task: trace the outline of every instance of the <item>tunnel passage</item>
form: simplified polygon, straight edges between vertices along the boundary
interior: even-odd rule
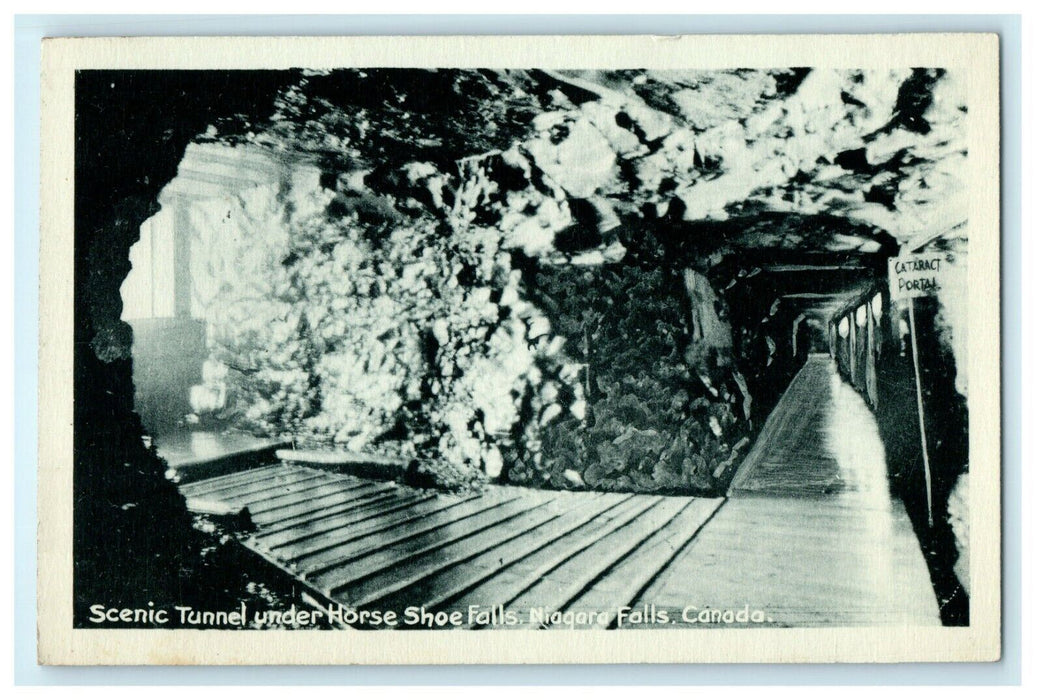
[[[897,253],[898,245],[891,236],[877,228],[838,217],[822,215],[807,216],[762,211],[719,222],[674,222],[656,233],[669,258],[702,271],[714,289],[717,313],[730,324],[732,354],[748,385],[752,404],[750,418],[755,429],[760,427],[810,353],[829,353],[834,320],[847,310],[870,299],[886,288],[886,260]]]
[[[957,479],[967,468],[966,403],[958,392],[953,350],[939,341],[939,300],[932,298],[897,301],[890,298],[885,264],[898,251],[895,242],[874,232],[859,243],[849,229],[837,228],[837,236],[852,243],[850,250],[801,249],[797,237],[788,238],[796,247],[749,248],[725,257],[710,275],[723,294],[736,338],[736,355],[747,376],[754,402],[754,420],[758,429],[769,430],[765,424],[785,392],[812,366],[828,362],[833,379],[844,383],[865,409],[882,446],[888,493],[902,501],[927,563],[944,623],[967,624],[967,595],[954,571],[959,554],[944,511]],[[775,447],[788,463],[776,465],[792,488],[828,491],[842,482],[838,474],[823,479],[811,461],[807,475],[794,474],[802,459],[788,454],[784,442],[811,438],[800,435],[778,435]],[[807,393],[803,401],[815,401],[820,394],[826,404],[836,398],[836,389],[826,392],[823,385]],[[921,408],[917,404],[917,369],[913,356],[913,332],[917,337]],[[924,425],[927,470],[919,426],[921,417]],[[910,305],[920,320],[915,328],[911,322]],[[810,416],[819,408],[809,405]]]
[[[728,268],[715,271],[736,281],[725,283],[724,293],[735,330],[739,355],[755,392],[754,419],[758,425],[762,423],[811,352],[829,352],[835,317],[856,303],[880,293],[882,287],[881,276],[886,254],[861,255],[751,251],[743,252],[724,263]]]

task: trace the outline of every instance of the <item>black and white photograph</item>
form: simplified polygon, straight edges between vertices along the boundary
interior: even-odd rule
[[[998,651],[998,348],[998,174],[994,92],[995,47],[985,35],[951,37],[950,61],[914,62],[916,41],[898,42],[893,58],[834,49],[836,60],[813,62],[778,51],[768,60],[699,62],[716,49],[713,37],[657,60],[652,39],[631,38],[621,62],[497,60],[489,41],[475,60],[422,43],[427,62],[286,60],[287,46],[273,68],[159,59],[149,66],[71,60],[89,39],[44,47],[63,60],[54,89],[72,105],[58,127],[71,148],[61,172],[64,267],[53,267],[69,369],[49,386],[65,395],[71,427],[64,466],[41,460],[41,528],[68,538],[67,559],[52,564],[70,583],[38,604],[62,611],[63,639],[179,630],[202,644],[262,632],[352,653],[389,642],[402,651],[437,644],[510,648],[503,662],[543,658],[538,648],[579,631],[633,649],[653,631],[664,660],[694,660],[725,631],[735,661],[763,660],[773,649],[742,656],[743,635],[791,629],[850,635],[850,646],[780,650],[779,658],[837,660],[950,660],[924,640],[961,638],[959,659],[989,660]],[[67,640],[43,657],[94,663]],[[68,527],[47,519],[43,501],[60,502]],[[542,38],[534,45],[566,54],[567,38]],[[41,417],[41,451],[53,425]]]

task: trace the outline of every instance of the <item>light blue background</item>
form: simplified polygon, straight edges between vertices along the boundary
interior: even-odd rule
[[[479,16],[328,16],[24,15],[15,17],[15,414],[15,682],[23,684],[533,684],[1018,684],[1021,672],[1021,355],[1020,207],[1021,195],[1021,21],[1017,15],[796,15],[729,16],[725,15]],[[83,668],[38,667],[35,662],[35,579],[38,295],[40,39],[49,36],[199,35],[616,34],[942,32],[995,32],[1001,34],[1003,271],[1002,278],[1004,507],[1003,662],[992,664],[823,665],[781,666],[760,665],[383,667]]]

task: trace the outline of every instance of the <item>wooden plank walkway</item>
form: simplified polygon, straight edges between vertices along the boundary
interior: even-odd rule
[[[796,376],[767,420],[758,439],[737,471],[730,487],[730,495],[746,492],[809,496],[835,493],[858,485],[847,483],[841,475],[831,442],[831,420],[835,415],[838,407],[834,399],[840,380],[833,367],[833,362],[828,354],[813,354]],[[845,405],[845,409],[858,408]]]
[[[408,606],[425,606],[429,611],[466,610],[470,604],[490,609],[500,605],[521,611],[527,623],[529,607],[541,607],[549,614],[595,595],[607,612],[632,603],[643,588],[660,575],[721,504],[724,499],[549,491],[506,486],[491,487],[479,494],[454,495],[368,480],[302,465],[280,463],[184,485],[180,488],[191,504],[221,504],[229,513],[247,509],[256,530],[242,537],[243,545],[299,581],[312,598],[322,604],[337,603],[359,609],[403,610]],[[471,627],[487,626],[476,620]]]
[[[924,560],[902,505],[889,495],[883,452],[871,413],[855,392],[838,379],[829,356],[812,356],[785,394],[738,472],[729,499],[550,491],[494,485],[481,494],[452,495],[355,477],[299,464],[279,463],[182,485],[184,496],[214,512],[248,510],[256,529],[242,537],[242,544],[298,581],[319,605],[338,603],[358,609],[403,611],[407,606],[423,606],[429,611],[467,610],[470,605],[519,611],[522,626],[558,626],[553,622],[530,621],[529,610],[542,608],[544,614],[607,611],[612,615],[577,626],[615,627],[619,607],[664,611],[679,625],[683,612],[763,611],[765,619],[726,623],[731,626],[937,625],[938,610]],[[468,622],[473,627],[498,626],[503,620],[491,619]],[[624,626],[647,626],[644,621],[624,622]]]
[[[789,626],[842,625],[940,625],[938,608],[925,561],[903,504],[890,494],[883,448],[872,414],[859,395],[839,378],[829,355],[812,355],[784,394],[733,480],[728,501],[679,557],[677,564],[646,591],[639,602],[655,602],[668,610],[700,599],[717,608],[751,607],[764,610],[777,624]],[[684,595],[678,595],[677,586],[686,585]]]

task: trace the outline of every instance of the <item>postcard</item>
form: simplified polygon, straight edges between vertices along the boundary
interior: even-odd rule
[[[47,39],[43,44],[38,653],[42,664],[391,664],[992,661],[1000,658],[999,39],[986,33],[897,35],[159,38]]]

